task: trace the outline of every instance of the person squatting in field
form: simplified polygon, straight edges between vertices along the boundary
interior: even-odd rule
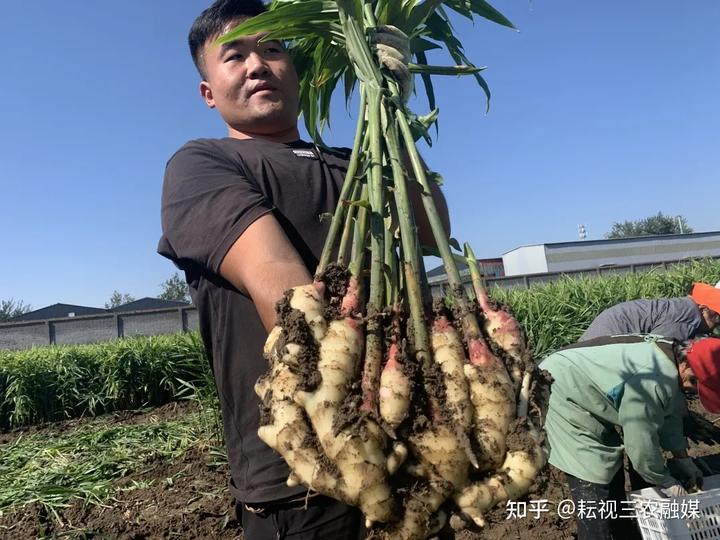
[[[579,340],[584,341],[603,336],[639,333],[661,335],[667,338],[684,341],[710,333],[720,324],[720,289],[704,283],[694,283],[689,296],[678,298],[643,299],[620,303],[603,311],[595,318]],[[631,489],[637,490],[650,486],[634,469],[629,461],[627,473]],[[688,425],[692,430],[692,418],[687,417]]]
[[[586,341],[597,337],[632,333],[655,334],[682,341],[712,332],[720,323],[720,289],[704,283],[694,283],[689,295],[681,298],[659,299],[642,299],[620,303],[603,311],[595,318],[578,341]]]
[[[227,127],[228,137],[192,140],[179,149],[167,163],[162,198],[162,234],[157,251],[184,270],[199,317],[199,328],[212,367],[220,399],[231,476],[230,491],[237,501],[236,510],[248,540],[285,538],[355,538],[364,536],[361,512],[331,499],[310,494],[303,486],[287,487],[289,469],[281,457],[258,438],[259,400],[252,387],[266,369],[262,346],[276,321],[275,305],[287,289],[311,282],[329,225],[318,217],[335,209],[347,167],[350,150],[321,148],[300,139],[298,128],[298,77],[284,44],[275,40],[261,41],[261,35],[246,36],[218,47],[215,40],[241,22],[266,10],[259,0],[217,0],[197,18],[188,34],[192,58],[201,76],[200,93],[208,107],[217,110]],[[421,243],[434,244],[424,212],[417,212]],[[449,226],[446,203],[439,189],[433,185],[433,194],[448,232]],[[378,60],[385,65],[384,55],[403,56],[377,47]],[[413,194],[415,207],[421,206],[419,193]]]
[[[545,425],[550,449],[549,463],[565,473],[573,501],[614,501],[619,512],[625,497],[622,454],[626,454],[639,475],[650,484],[659,486],[668,497],[686,494],[686,488],[702,485],[702,473],[687,454],[688,443],[683,434],[684,392],[698,393],[702,406],[710,412],[720,412],[720,339],[709,337],[682,343],[653,335],[624,335],[598,338],[574,344],[550,355],[539,365],[554,377]],[[596,516],[577,518],[579,540],[613,539],[624,540],[638,535],[635,523],[629,519]],[[672,476],[664,460],[662,449],[671,452],[675,458],[677,478]],[[616,428],[624,430],[622,440]]]

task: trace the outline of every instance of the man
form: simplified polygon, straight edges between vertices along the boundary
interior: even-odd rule
[[[192,57],[201,76],[200,93],[208,107],[216,109],[227,126],[228,138],[195,140],[185,144],[167,164],[162,200],[163,235],[157,250],[185,271],[193,300],[198,309],[200,331],[211,362],[221,404],[231,477],[230,490],[238,502],[237,508],[247,540],[285,538],[356,538],[362,535],[362,517],[358,510],[321,496],[308,496],[303,486],[287,487],[288,468],[280,456],[258,439],[259,401],[252,387],[267,368],[261,352],[268,332],[275,324],[275,304],[290,287],[311,282],[329,225],[318,217],[335,209],[350,152],[340,149],[320,149],[298,138],[298,78],[284,45],[277,41],[260,42],[261,35],[247,36],[217,47],[216,38],[246,19],[265,11],[260,0],[219,0],[201,14],[190,29],[189,41]],[[425,214],[417,215],[422,242],[430,242]],[[448,231],[447,209],[439,189],[433,191]]]
[[[720,289],[704,283],[694,283],[689,296],[682,298],[660,299],[643,299],[621,303],[605,310],[596,317],[578,341],[586,341],[597,337],[633,333],[656,334],[682,341],[690,339],[700,334],[710,333],[720,322]]]
[[[684,495],[686,491],[680,480],[685,481],[687,486],[701,485],[702,473],[687,454],[687,443],[682,431],[684,390],[698,393],[702,404],[709,412],[720,412],[720,338],[704,338],[680,345],[656,335],[604,337],[573,345],[550,355],[541,363],[540,368],[549,371],[553,378],[545,427],[550,448],[549,462],[565,473],[575,504],[581,501],[614,501],[619,515],[624,501],[623,452],[627,454],[638,473],[649,483],[660,486],[668,496]],[[578,540],[614,539],[623,540],[639,536],[627,513],[624,518],[605,519],[601,516],[578,516]],[[672,477],[663,458],[661,447],[674,455],[680,479]],[[616,429],[622,427],[625,437],[621,440]]]

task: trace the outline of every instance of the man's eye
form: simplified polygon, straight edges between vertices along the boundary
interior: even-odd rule
[[[236,61],[241,60],[244,58],[242,54],[236,53],[235,54],[229,55],[225,60],[226,62],[231,61]]]

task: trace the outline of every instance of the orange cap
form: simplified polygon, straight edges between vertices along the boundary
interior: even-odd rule
[[[691,292],[689,296],[699,305],[703,305],[720,314],[720,289],[704,283],[694,283]]]
[[[720,413],[720,338],[705,338],[693,342],[686,354],[687,360],[698,382],[698,392],[703,408],[712,413]]]

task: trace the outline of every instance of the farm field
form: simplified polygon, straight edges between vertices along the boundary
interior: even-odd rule
[[[217,440],[212,439],[214,413],[198,407],[197,402],[180,402],[145,411],[125,411],[92,419],[74,420],[41,426],[34,426],[0,435],[0,505],[0,539],[45,538],[73,538],[146,539],[195,538],[242,539],[242,530],[234,515],[227,489],[227,467]],[[576,538],[574,521],[558,518],[553,505],[569,496],[560,474],[553,470],[545,470],[527,500],[529,509],[533,501],[548,500],[549,512],[518,519],[508,519],[506,508],[498,508],[489,518],[489,526],[480,534],[464,530],[456,536],[460,540],[533,538],[555,540]],[[133,459],[124,459],[121,452],[115,451],[106,456],[97,454],[86,463],[105,469],[105,481],[93,480],[94,489],[65,461],[72,458],[66,444],[63,460],[63,442],[90,433],[110,444],[115,436],[118,443],[129,444]],[[35,475],[36,483],[21,489],[12,484],[21,467],[12,458],[14,451],[29,441],[35,448],[34,456],[27,456],[26,469],[34,461],[47,460],[44,469],[55,482],[54,487],[42,484],[40,474]],[[716,446],[694,445],[694,455],[717,454]],[[133,432],[146,434],[139,447],[132,448]],[[24,506],[7,506],[15,496],[15,502],[28,501]],[[62,470],[68,473],[64,480],[68,490],[62,490]],[[81,461],[83,456],[74,453],[75,458]],[[89,442],[87,451],[92,453],[93,448]]]
[[[55,538],[161,539],[172,538],[243,538],[227,488],[228,470],[223,448],[214,386],[197,335],[179,335],[138,340],[123,340],[102,345],[46,348],[0,353],[0,539]],[[680,267],[672,271],[589,280],[570,280],[522,291],[495,291],[498,299],[509,305],[528,335],[538,359],[576,339],[593,318],[606,307],[633,298],[682,296],[694,281],[716,282],[720,277],[720,261],[705,261]],[[465,531],[457,535],[458,540],[531,538],[554,540],[575,538],[575,522],[558,517],[554,507],[569,496],[561,474],[545,469],[527,497],[528,517],[510,519],[504,506],[488,516],[488,525],[481,534]],[[710,463],[720,466],[717,445],[695,444],[690,453],[699,456],[716,456]],[[548,501],[547,511],[532,515],[533,501]],[[703,414],[715,427],[720,416]],[[153,404],[147,408],[137,409],[138,404]],[[702,413],[694,402],[692,409]]]
[[[71,468],[67,469],[66,485],[77,489],[75,500],[64,500],[71,491],[40,484],[11,494],[18,500],[36,501],[21,507],[3,509],[0,518],[0,538],[14,539],[35,538],[111,538],[116,539],[207,538],[229,539],[242,537],[241,525],[235,520],[227,485],[227,468],[220,450],[209,437],[212,418],[208,411],[199,411],[195,402],[180,402],[141,412],[119,412],[94,419],[74,420],[18,430],[0,435],[0,477],[5,487],[0,488],[0,505],[8,505],[12,487],[8,481],[18,472],[9,470],[11,450],[30,441],[35,447],[35,455],[28,462],[56,453],[49,468],[58,469],[50,477],[59,481],[62,466],[61,441],[88,433],[103,434],[107,441],[127,430],[155,431],[158,448],[163,441],[165,445],[159,452],[148,452],[145,458],[131,464],[127,474],[100,488],[101,481],[95,480],[95,497],[88,497],[89,485],[83,491]],[[530,532],[537,538],[557,539],[573,538],[574,526],[551,515],[539,519],[505,520],[504,509],[494,512],[491,524],[483,535],[464,532],[457,536],[464,540],[480,538],[526,538]],[[531,498],[552,500],[566,497],[556,475],[545,479]],[[106,479],[120,472],[106,463]],[[188,431],[172,430],[173,423],[185,424]],[[122,455],[114,453],[115,462],[123,462]]]

